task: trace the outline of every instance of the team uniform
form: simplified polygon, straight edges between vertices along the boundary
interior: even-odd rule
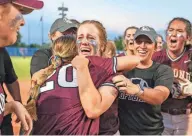
[[[163,125],[163,119],[161,113],[161,105],[152,105],[145,102],[135,95],[130,95],[123,93],[125,92],[120,92],[119,99],[119,113],[120,125],[119,129],[121,135],[158,135],[162,134],[164,128]],[[164,86],[168,88],[170,90],[172,86],[173,78],[173,73],[170,67],[155,62],[154,61],[152,66],[146,69],[142,69],[136,68],[130,71],[126,72],[124,72],[124,76],[128,78],[135,84],[139,84],[147,88],[154,88],[157,86]]]
[[[88,135],[86,134],[94,135],[99,134],[100,128],[100,122],[102,117],[93,120],[88,118],[85,113],[80,100],[77,82],[76,71],[71,64],[67,64],[69,65],[64,65],[59,68],[57,68],[47,80],[45,86],[41,87],[39,96],[37,102],[37,110],[38,120],[34,123],[34,127],[33,134],[38,135],[68,135],[68,134],[73,135]],[[89,69],[94,85],[98,88],[101,86],[114,86],[111,80],[114,74],[115,64],[115,59],[98,59],[98,57],[88,57],[89,61],[90,61],[89,65]]]
[[[112,135],[116,133],[118,131],[119,127],[119,121],[117,113],[118,100],[115,100],[115,101],[112,105],[105,113],[100,116],[100,130],[99,134],[103,134],[101,135],[107,134]],[[35,72],[36,72],[49,66],[50,64],[50,59],[52,55],[52,53],[51,49],[40,49],[42,50],[38,50],[33,56],[31,62],[30,71],[32,76]],[[94,64],[99,66],[108,71],[110,72],[108,73],[114,73],[118,72],[116,70],[117,61],[115,57],[112,59],[104,59],[107,60],[111,60],[109,61],[102,61],[104,60],[100,58],[102,57],[98,57],[94,56],[95,59],[90,60],[94,63]],[[103,64],[106,62],[110,62],[110,64]]]
[[[99,134],[100,135],[113,135],[117,133],[118,133],[119,127],[118,109],[118,99],[116,99],[113,103],[109,109],[100,116]],[[116,66],[117,68],[117,61],[116,57],[110,58],[103,58],[95,56],[90,56],[87,58],[92,58],[88,60],[92,61],[90,62],[92,63],[98,67],[100,67],[106,71],[107,71],[109,75],[117,73]],[[93,58],[95,59],[92,59]]]
[[[0,67],[1,65],[0,72],[0,82],[1,86],[0,90],[1,90],[0,92],[2,97],[0,97],[2,102],[1,103],[1,110],[4,106],[4,101],[6,102],[6,98],[7,96],[4,91],[3,84],[3,83],[10,84],[11,84],[17,80],[18,78],[15,72],[9,55],[5,48],[0,48]],[[12,114],[9,114],[3,118],[3,121],[1,125],[1,134],[4,135],[13,135],[13,130],[11,120],[12,122],[11,115]],[[2,99],[4,94],[4,100],[3,101]],[[3,94],[2,92],[3,90]]]
[[[174,73],[174,82],[171,93],[168,98],[162,105],[162,112],[164,120],[165,130],[165,134],[184,134],[182,135],[187,134],[188,131],[191,135],[192,133],[192,119],[191,108],[187,106],[189,105],[187,104],[192,103],[192,99],[191,96],[186,96],[182,95],[182,90],[180,90],[180,85],[183,81],[184,80],[191,80],[190,77],[191,79],[190,71],[188,71],[189,53],[192,53],[192,49],[189,49],[185,48],[181,55],[175,59],[171,58],[168,53],[165,49],[161,51],[155,53],[153,57],[153,60],[172,67],[172,69]]]

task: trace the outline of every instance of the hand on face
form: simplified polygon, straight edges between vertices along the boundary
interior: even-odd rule
[[[119,76],[115,76],[112,80],[116,87],[118,87],[119,90],[125,92],[127,94],[133,95],[137,94],[140,90],[140,87],[139,89],[138,85],[133,84],[131,81],[124,76],[122,75],[117,75]]]
[[[25,132],[24,135],[29,135],[33,127],[33,123],[31,118],[29,114],[22,104],[20,102],[14,101],[13,104],[13,111],[16,115],[19,120],[21,121],[22,127],[22,128],[24,131]]]
[[[89,61],[85,56],[81,55],[77,56],[71,61],[73,62],[71,62],[73,67],[77,69],[79,69],[83,68],[88,67]]]

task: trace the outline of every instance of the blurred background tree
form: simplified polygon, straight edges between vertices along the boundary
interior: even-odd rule
[[[117,50],[123,50],[123,43],[122,45],[123,41],[122,43],[123,39],[122,36],[117,36],[119,37],[116,37],[114,41],[116,45]]]

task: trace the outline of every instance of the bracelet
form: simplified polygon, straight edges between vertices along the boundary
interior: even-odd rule
[[[139,91],[134,95],[138,96],[142,95],[144,93],[144,89],[143,91],[138,83],[137,86],[139,87]]]

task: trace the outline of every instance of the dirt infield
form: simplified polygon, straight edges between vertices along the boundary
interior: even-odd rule
[[[28,92],[30,87],[30,80],[22,80],[20,81],[19,81],[21,93],[21,96],[23,104],[26,104],[27,101],[29,96]],[[12,123],[14,132],[15,135],[19,135],[20,125],[20,123],[15,123],[15,119],[16,119],[15,115],[13,115]],[[8,95],[8,101],[12,100],[13,99],[9,96],[11,95]]]

